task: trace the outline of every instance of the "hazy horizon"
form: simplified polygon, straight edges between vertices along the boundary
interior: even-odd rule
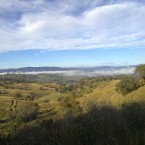
[[[109,64],[105,63],[104,64],[100,64],[96,65],[95,64],[93,65],[89,64],[91,65],[82,65],[84,64],[80,65],[82,64],[78,65],[65,65],[67,66],[63,65],[26,65],[22,66],[18,67],[20,66],[16,67],[18,66],[10,67],[2,67],[4,68],[1,67],[0,69],[15,69],[22,68],[33,67],[31,68],[35,67],[33,68],[38,67],[51,67],[66,68],[82,68],[80,67],[84,68],[99,67],[122,67],[135,66],[139,65],[142,63],[136,64],[130,64],[126,63],[120,64],[107,63]]]

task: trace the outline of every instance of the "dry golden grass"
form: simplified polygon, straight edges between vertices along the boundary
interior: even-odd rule
[[[127,103],[140,102],[145,102],[145,86],[142,87],[135,91],[124,96],[122,96],[120,92],[119,94],[116,90],[116,84],[120,81],[118,80],[115,80],[108,82],[104,85],[100,86],[96,88],[90,93],[85,95],[85,96],[78,99],[81,102],[82,106],[84,102],[84,108],[91,104],[98,104],[96,105],[101,106],[110,105],[118,108],[119,107],[123,104]]]
[[[23,100],[18,99],[18,104],[17,108],[18,108],[24,104],[26,103],[25,97],[26,98],[30,93],[34,92],[36,95],[36,97],[34,101],[35,102],[39,104],[41,110],[46,110],[48,108],[48,104],[47,101],[49,101],[49,106],[52,107],[56,107],[58,105],[57,98],[60,95],[56,92],[55,88],[58,88],[59,86],[58,84],[54,83],[45,84],[33,83],[15,83],[11,84],[7,84],[3,86],[0,86],[0,91],[3,92],[8,92],[8,94],[0,94],[0,109],[3,109],[7,111],[10,109],[11,102],[15,97],[17,92],[21,93],[22,97]],[[45,90],[41,90],[41,86],[43,89],[43,87],[47,88]]]
[[[122,98],[123,102],[126,103],[139,102],[145,102],[145,86],[142,87],[137,90],[130,93]]]
[[[59,107],[59,103],[57,101],[60,96],[63,95],[57,92],[56,93],[55,87],[59,88],[59,85],[55,83],[44,84],[34,83],[16,83],[14,84],[8,84],[8,89],[2,86],[0,86],[0,90],[9,92],[9,94],[0,94],[0,109],[1,109],[9,110],[10,105],[12,100],[17,92],[19,92],[22,94],[22,98],[24,98],[32,92],[34,92],[36,93],[36,97],[34,102],[38,103],[41,111],[45,110],[49,107],[53,108],[58,107]],[[120,81],[118,80],[114,80],[112,81],[99,84],[96,88],[92,90],[92,92],[84,94],[83,97],[81,97],[77,99],[84,108],[87,108],[89,104],[97,104],[98,106],[102,106],[109,105],[119,108],[122,104],[126,103],[139,102],[145,102],[145,86],[140,88],[137,90],[132,92],[127,95],[123,96],[119,93],[116,90],[116,84]],[[24,100],[19,100],[18,103],[18,107],[22,106],[22,105],[27,102]],[[46,90],[41,90],[40,88],[42,87],[46,87]]]
[[[91,93],[87,94],[83,97],[78,100],[82,103],[80,104],[83,104],[85,100],[85,107],[89,104],[91,103],[99,105],[110,105],[117,106],[121,103],[121,99],[122,95],[117,92],[116,93],[115,86],[115,85],[119,82],[115,80],[115,81],[106,82],[106,83],[94,89]]]
[[[8,109],[8,105],[9,107],[11,102],[9,101],[12,100],[12,97],[4,95],[0,95],[0,109]]]
[[[38,95],[34,101],[34,102],[39,103],[40,111],[38,117],[33,121],[26,124],[22,124],[21,129],[14,133],[14,135],[10,141],[7,145],[13,145],[13,141],[16,144],[30,144],[37,145],[39,140],[41,144],[58,144],[69,145],[67,144],[76,145],[80,145],[80,140],[82,145],[91,144],[99,144],[103,145],[114,144],[131,145],[135,143],[137,145],[143,145],[144,141],[144,133],[145,129],[144,122],[145,118],[144,114],[145,108],[140,107],[139,103],[135,104],[132,102],[145,102],[145,86],[144,86],[133,92],[123,96],[116,91],[116,85],[120,80],[114,80],[112,81],[100,83],[89,93],[86,91],[83,92],[83,97],[76,99],[83,105],[85,110],[89,106],[87,105],[92,103],[102,107],[93,107],[85,113],[78,116],[70,117],[63,118],[59,103],[57,101],[58,97],[64,96],[64,94],[60,94],[54,89],[56,85],[48,84],[48,85],[46,90],[41,90],[40,87],[44,87],[47,84],[36,84],[34,83],[26,85],[30,89],[26,90],[20,88],[27,84],[14,84],[14,89],[7,89],[4,87],[0,87],[1,90],[5,90],[9,92],[9,94],[0,94],[0,119],[5,119],[1,112],[5,109],[9,109],[10,104],[14,94],[19,90],[23,97],[34,91]],[[52,128],[43,128],[40,124],[42,120],[50,117],[49,110],[55,111],[54,112],[58,111],[58,114],[53,114],[53,119],[56,118],[56,122]],[[8,136],[9,130],[16,126],[16,122],[9,122],[6,124],[0,124],[0,127],[4,129],[3,135]],[[22,105],[27,102],[24,100],[19,100],[18,103],[18,108]],[[121,105],[127,103],[131,104],[123,108],[119,109]],[[50,139],[55,139],[54,142]],[[65,94],[67,97],[68,93]],[[84,86],[87,88],[88,86]],[[50,143],[47,142],[50,141]]]

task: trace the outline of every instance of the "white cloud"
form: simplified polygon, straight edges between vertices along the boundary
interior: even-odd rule
[[[126,0],[117,2],[113,1],[106,3],[102,0],[95,0],[91,2],[87,0],[85,2],[81,0],[80,1],[72,0],[68,1],[64,0],[60,2],[50,2],[43,0],[30,1],[26,1],[14,0],[12,4],[11,0],[0,0],[0,9],[1,7],[0,13],[3,17],[0,20],[0,52],[17,50],[36,49],[58,50],[71,49],[86,49],[109,48],[144,48],[145,44],[145,28],[144,30],[145,22],[144,18],[145,16],[145,5],[143,2],[142,4],[135,1],[130,2]],[[13,11],[13,14],[9,13]]]

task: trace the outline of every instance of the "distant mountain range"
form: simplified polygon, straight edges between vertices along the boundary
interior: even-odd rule
[[[17,74],[21,73],[24,74],[31,74],[46,73],[57,74],[68,75],[72,76],[75,75],[86,76],[105,75],[122,74],[133,74],[136,66],[134,65],[130,65],[132,66],[103,66],[87,67],[27,67],[19,68],[13,69],[15,68],[7,69],[0,69],[0,74],[12,73]]]

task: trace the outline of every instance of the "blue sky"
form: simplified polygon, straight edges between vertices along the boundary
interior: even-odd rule
[[[28,66],[60,66],[64,67],[77,66],[99,66],[103,65],[104,66],[109,65],[113,66],[122,65],[126,65],[139,64],[145,62],[145,56],[144,58],[145,50],[145,49],[94,49],[92,50],[65,50],[45,51],[33,50],[17,51],[5,53],[1,53],[0,56],[0,68],[11,68],[15,67],[16,68]]]
[[[127,65],[145,63],[145,28],[144,30],[145,22],[145,0],[67,0],[19,0],[0,0],[0,68],[20,67],[29,66],[77,66],[84,65],[82,66],[105,65]]]

